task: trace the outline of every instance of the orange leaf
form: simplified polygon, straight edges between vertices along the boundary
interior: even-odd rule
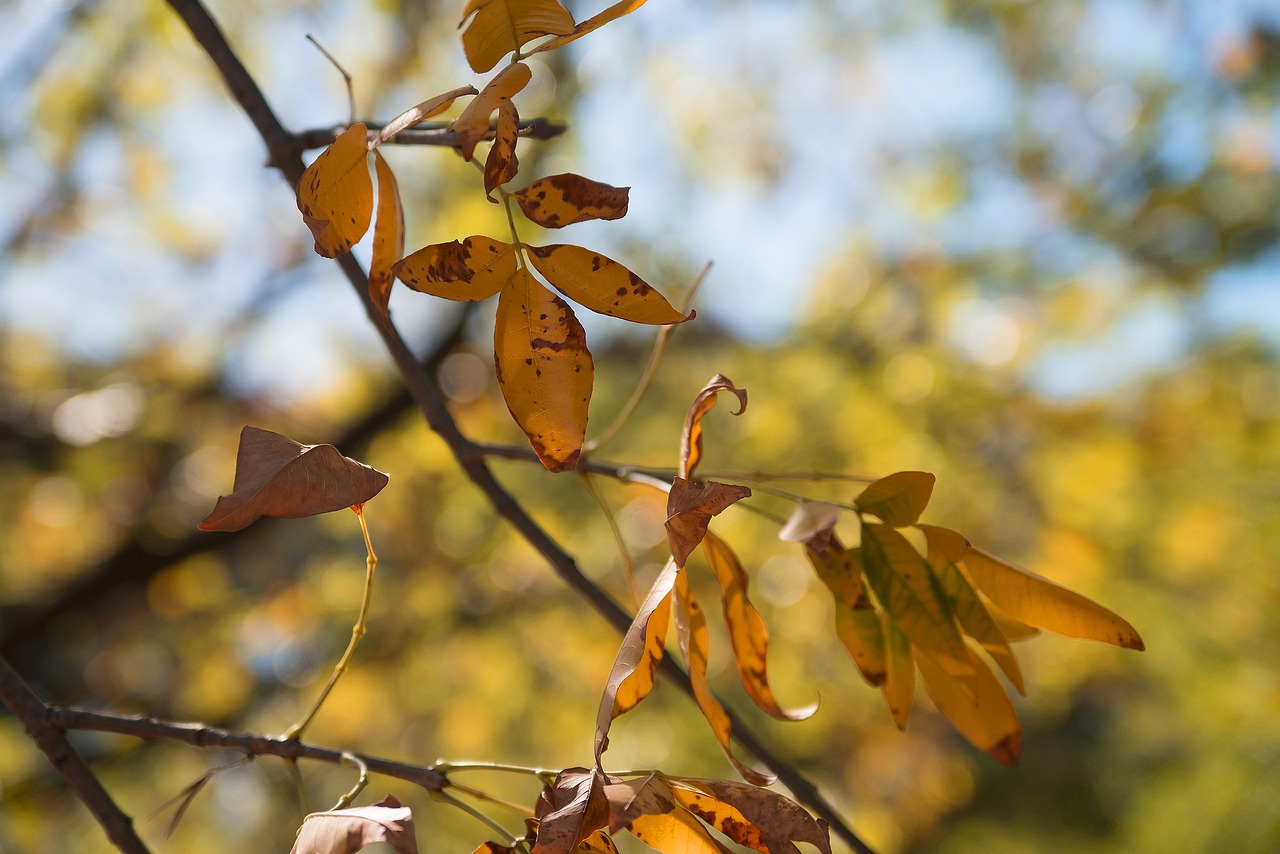
[[[1098,640],[1131,649],[1142,650],[1146,647],[1135,628],[1118,615],[1089,599],[1028,570],[1002,560],[978,548],[972,548],[965,556],[961,564],[977,587],[997,605],[1018,621],[1070,637]]]
[[[682,434],[679,467],[680,478],[692,479],[694,470],[702,458],[702,433],[701,420],[716,403],[717,393],[721,391],[729,391],[739,399],[739,409],[733,414],[741,416],[747,405],[747,394],[745,389],[734,386],[731,380],[721,374],[717,374],[704,387],[695,398],[687,414]]]
[[[895,473],[870,484],[854,500],[855,507],[862,512],[873,514],[892,527],[903,527],[916,523],[927,505],[933,489],[935,478],[931,473],[909,471]]]
[[[949,677],[931,660],[921,657],[917,662],[925,687],[937,707],[966,739],[1001,763],[1012,766],[1018,764],[1022,746],[1022,737],[1016,713],[999,682],[986,665],[975,657],[971,673],[962,677]]]
[[[598,711],[594,737],[595,760],[598,768],[602,756],[608,745],[608,734],[612,720],[619,714],[616,710],[624,686],[638,694],[631,704],[631,708],[644,697],[652,686],[651,676],[647,688],[640,694],[643,678],[632,678],[640,670],[650,650],[651,626],[656,621],[666,624],[670,610],[670,600],[678,569],[673,559],[669,560],[655,580],[626,633],[607,680]]]
[[[575,245],[558,244],[542,247],[528,246],[529,260],[548,281],[570,299],[596,312],[638,323],[662,325],[682,322],[692,317],[683,315],[672,307],[663,296],[624,266],[600,254]]]
[[[450,127],[458,136],[458,147],[465,160],[470,161],[477,143],[488,136],[490,129],[490,115],[508,102],[529,83],[531,76],[530,68],[523,63],[516,63],[506,67],[487,84],[477,97],[472,100]]]
[[[569,32],[536,47],[532,52],[540,52],[561,47],[637,9],[644,4],[647,0],[621,0],[596,15],[580,23]]]
[[[386,142],[402,131],[412,127],[447,110],[457,98],[478,93],[474,86],[467,85],[436,96],[410,108],[385,125],[370,144],[370,148],[375,148],[382,143]]]
[[[748,694],[760,709],[775,718],[783,720],[802,720],[811,716],[817,710],[817,703],[792,711],[781,709],[769,684],[767,670],[768,630],[763,619],[747,597],[748,577],[734,552],[724,541],[707,530],[701,545],[704,553],[721,587],[725,620],[728,627],[735,662],[742,682]]]
[[[368,231],[373,209],[373,190],[368,165],[367,129],[363,123],[357,123],[346,130],[306,169],[299,183],[297,205],[314,237],[316,252],[325,257],[336,257],[347,252]]]
[[[393,173],[381,154],[375,151],[375,173],[377,177],[378,202],[369,279],[369,290],[370,298],[379,316],[385,321],[389,321],[389,302],[392,285],[394,281],[393,265],[404,256],[404,215],[397,183]]]
[[[381,491],[388,481],[388,475],[343,455],[331,444],[303,445],[276,433],[247,425],[241,432],[232,494],[218,498],[213,512],[197,526],[203,531],[234,531],[242,529],[263,516],[294,518],[315,515],[365,503]]]
[[[499,106],[494,140],[486,159],[484,174],[484,182],[487,198],[497,205],[497,201],[491,197],[493,190],[514,178],[518,171],[519,166],[516,150],[519,116],[515,106],[508,101]]]
[[[673,790],[680,801],[692,812],[736,842],[769,854],[796,854],[794,843],[800,842],[812,845],[824,854],[831,854],[829,836],[825,823],[814,819],[799,805],[776,792],[732,781],[708,779],[673,778]],[[695,788],[711,796],[715,814],[711,816],[685,802],[685,794],[696,795]],[[734,816],[735,812],[749,824],[742,828]],[[699,807],[707,807],[706,801],[699,801]]]
[[[751,784],[761,786],[769,785],[777,778],[755,771],[738,760],[731,750],[731,723],[723,708],[711,691],[707,679],[709,635],[704,614],[687,583],[684,572],[678,571],[676,577],[676,626],[682,652],[685,659],[696,702],[727,758],[739,773]]]
[[[290,854],[353,854],[368,845],[379,842],[384,843],[399,854],[418,854],[411,810],[401,805],[395,798],[389,796],[379,804],[355,808],[312,813],[306,816],[298,832]]]
[[[499,292],[517,270],[516,256],[512,245],[483,236],[471,236],[462,241],[428,245],[406,257],[392,266],[393,273],[411,289],[446,299],[462,301],[477,301],[486,299]]]
[[[583,840],[575,850],[575,854],[618,854],[616,846],[609,834],[602,830],[597,830]]]
[[[636,818],[626,827],[632,834],[651,848],[672,854],[733,854],[726,847],[714,839],[700,822],[685,810],[679,809],[667,814],[647,815]]]
[[[765,854],[770,854],[760,831],[735,807],[718,799],[712,795],[692,787],[697,781],[675,780],[690,786],[676,785],[671,788],[679,804],[702,821],[725,835],[735,842]],[[752,787],[747,787],[759,791],[768,791]]]
[[[538,225],[553,229],[588,220],[615,220],[624,216],[628,209],[629,187],[618,188],[571,173],[563,173],[539,179],[514,195],[526,217]]]
[[[905,729],[914,697],[914,668],[911,644],[904,633],[898,629],[887,612],[880,612],[879,616],[884,638],[886,673],[881,689],[892,718],[899,729]]]
[[[638,662],[617,688],[611,718],[616,718],[633,708],[648,695],[655,683],[657,669],[664,655],[666,634],[670,623],[671,604],[670,589],[668,584],[668,594],[655,607],[644,629],[644,649]]]
[[[557,472],[576,468],[585,432],[595,370],[582,327],[567,304],[542,286],[524,269],[518,269],[501,289],[495,325],[495,354],[498,382],[512,416],[525,433],[543,465],[549,470]]]
[[[488,72],[508,53],[516,50],[531,40],[546,35],[566,35],[574,32],[574,21],[569,12],[556,0],[470,0],[463,12],[459,26],[467,25],[462,37],[465,54],[470,65],[476,73]],[[474,15],[468,25],[466,20]]]
[[[587,839],[609,821],[609,805],[604,795],[605,778],[596,769],[570,768],[561,772],[551,786],[543,790],[538,802],[536,816],[539,820],[537,835],[531,854],[571,854]]]
[[[677,476],[668,495],[666,530],[671,552],[677,564],[683,567],[689,556],[706,535],[710,519],[737,501],[750,496],[752,491],[745,486],[731,485],[710,481],[704,485],[689,481]]]
[[[643,816],[669,813],[680,809],[675,800],[675,795],[664,781],[653,771],[645,777],[622,780],[616,778],[603,788],[610,807],[609,825],[610,831],[615,833],[631,824],[634,820]]]

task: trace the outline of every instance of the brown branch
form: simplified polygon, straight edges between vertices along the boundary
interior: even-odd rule
[[[235,750],[250,756],[273,756],[288,760],[306,759],[336,765],[344,764],[343,756],[355,755],[364,763],[368,771],[407,781],[430,791],[440,791],[449,784],[445,775],[431,767],[418,765],[320,746],[300,741],[224,729],[196,723],[171,722],[150,717],[114,714],[72,707],[48,707],[47,719],[58,728],[115,733],[147,740],[168,740],[206,749],[219,748]]]
[[[442,438],[469,479],[482,490],[493,507],[548,562],[565,583],[623,634],[631,624],[631,616],[580,571],[575,561],[534,520],[492,474],[484,460],[484,454],[460,432],[431,378],[424,372],[392,324],[380,321],[368,295],[368,276],[349,252],[337,259],[395,363],[406,388],[435,433]],[[257,127],[269,151],[269,163],[280,170],[291,189],[297,187],[304,165],[291,145],[292,136],[279,122],[256,83],[242,65],[200,0],[168,0],[216,65],[236,99]],[[737,741],[770,768],[797,798],[825,819],[857,852],[871,852],[807,778],[762,745],[735,716],[729,716]],[[685,692],[693,696],[688,674],[670,657],[664,657],[661,670]]]
[[[456,133],[448,129],[448,123],[432,123],[422,124],[400,132],[381,144],[399,145],[457,147],[460,141]],[[298,152],[326,147],[332,143],[346,126],[319,128],[292,133],[293,143]],[[518,134],[525,139],[548,140],[563,134],[568,127],[540,117],[520,122],[518,126]],[[373,140],[384,125],[366,122],[369,140]],[[497,130],[492,126],[482,139],[492,140]]]
[[[51,719],[49,706],[23,680],[4,658],[0,658],[0,700],[22,723],[28,734],[66,781],[82,803],[89,809],[114,845],[125,854],[148,854],[149,850],[134,829],[131,818],[118,807],[84,760],[70,743],[63,728]]]

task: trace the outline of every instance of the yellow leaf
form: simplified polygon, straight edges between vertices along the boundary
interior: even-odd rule
[[[865,681],[873,687],[883,686],[887,678],[888,668],[883,629],[877,612],[871,608],[854,609],[844,606],[837,602],[835,614],[835,627],[837,636],[848,652]]]
[[[971,584],[957,566],[956,561],[961,560],[968,550],[968,543],[961,535],[948,529],[920,524],[919,529],[924,532],[928,545],[927,559],[940,588],[964,632],[978,642],[993,658],[1020,693],[1026,694],[1020,667],[1003,632],[989,613]]]
[[[807,546],[805,551],[806,556],[820,579],[834,595],[837,604],[850,609],[870,607],[863,588],[861,561],[856,549],[848,550],[832,535],[824,552]]]
[[[347,252],[368,230],[373,210],[373,189],[368,166],[367,130],[365,124],[359,123],[347,129],[307,168],[299,182],[297,204],[306,224],[313,233],[316,253],[332,258]]]
[[[738,760],[731,750],[731,723],[723,708],[711,691],[707,679],[709,635],[704,614],[688,585],[683,569],[676,574],[676,626],[682,652],[685,659],[696,702],[727,758],[744,779],[755,785],[769,786],[776,778],[755,771]]]
[[[505,102],[499,107],[494,140],[486,159],[484,174],[484,182],[487,198],[496,204],[497,200],[492,198],[492,191],[515,177],[519,167],[516,150],[519,116],[515,106],[509,102]]]
[[[861,553],[865,574],[880,603],[898,627],[923,654],[936,656],[946,672],[956,675],[972,672],[972,659],[957,627],[955,619],[936,585],[928,564],[903,535],[887,525],[863,522]]]
[[[914,697],[914,668],[911,644],[904,633],[898,629],[887,612],[881,612],[879,616],[885,640],[886,666],[886,676],[881,688],[894,723],[900,729],[905,729]]]
[[[457,98],[469,95],[475,95],[479,92],[472,86],[467,85],[433,97],[405,111],[383,127],[369,146],[375,148],[382,143],[386,142],[402,131],[412,127],[447,110]]]
[[[393,265],[392,270],[397,277],[413,290],[448,299],[462,301],[477,301],[486,299],[497,293],[516,271],[517,263],[512,245],[481,236],[471,236],[462,241],[428,245]]]
[[[1007,639],[1012,643],[1029,640],[1040,635],[1039,629],[1016,620],[1006,612],[993,603],[990,599],[978,591],[980,600]]]
[[[580,23],[570,32],[537,47],[533,52],[538,52],[558,48],[575,40],[637,9],[644,4],[647,0],[621,0],[596,15]]]
[[[462,38],[465,54],[472,69],[478,73],[487,72],[508,53],[516,50],[533,39],[546,35],[568,35],[574,31],[574,21],[569,12],[556,0],[470,0],[463,12],[459,26],[466,26]]]
[[[538,283],[526,269],[518,269],[501,289],[495,324],[495,356],[498,382],[512,416],[525,433],[543,465],[552,472],[571,470],[577,466],[586,427],[595,369],[582,327],[567,304]]]
[[[676,785],[672,790],[679,804],[708,825],[723,833],[735,842],[766,854],[770,853],[759,830],[735,807],[701,791]]]
[[[611,837],[603,830],[597,830],[581,842],[575,850],[575,854],[618,854],[617,849]]]
[[[657,669],[664,655],[665,641],[671,615],[671,597],[669,591],[653,609],[651,615],[646,616],[643,632],[644,646],[639,660],[617,689],[611,716],[615,719],[633,708],[648,695],[655,683]]]
[[[623,217],[628,209],[629,187],[618,188],[571,173],[563,173],[539,179],[514,195],[526,217],[538,225],[553,229],[588,220],[614,220]]]
[[[777,792],[733,781],[674,777],[672,790],[680,802],[692,812],[736,842],[762,852],[797,854],[796,842],[807,843],[823,854],[830,854],[830,841],[826,823],[814,819],[798,804]],[[695,789],[710,797],[694,801],[696,808],[686,800],[686,794],[697,795],[689,789]]]
[[[487,84],[477,97],[472,100],[449,128],[458,136],[458,147],[465,160],[470,161],[477,143],[488,136],[490,129],[490,118],[493,112],[509,101],[529,83],[531,76],[530,68],[523,63],[516,63],[506,67]]]
[[[909,471],[892,474],[871,484],[858,495],[853,502],[859,511],[877,516],[885,523],[893,527],[902,527],[915,524],[929,502],[936,477],[930,473]]]
[[[1018,764],[1022,746],[1022,736],[1015,710],[997,679],[981,661],[974,657],[970,675],[956,678],[945,673],[933,662],[923,657],[917,662],[925,687],[937,707],[966,739],[1001,763],[1012,766]]]
[[[972,548],[961,563],[978,589],[1017,621],[1070,637],[1097,640],[1132,649],[1143,650],[1145,646],[1137,631],[1120,616],[1087,598],[1030,571],[1002,560],[980,549]]]
[[[600,254],[575,245],[557,244],[543,247],[528,246],[529,260],[544,277],[564,295],[592,311],[638,323],[660,325],[683,322],[689,318],[674,309],[662,295],[624,266]]]
[[[369,279],[370,298],[379,316],[385,321],[389,320],[389,299],[394,278],[393,265],[402,258],[404,251],[404,215],[396,180],[389,166],[380,153],[375,151],[374,155],[378,192],[378,202]]]
[[[648,814],[635,819],[626,827],[631,833],[651,848],[670,854],[731,854],[725,846],[713,839],[701,823],[685,810],[679,809],[667,814]]]
[[[817,702],[790,712],[780,707],[769,684],[767,672],[768,630],[763,619],[747,597],[748,577],[732,548],[708,530],[702,542],[703,551],[721,587],[725,620],[728,628],[736,666],[745,689],[757,706],[771,716],[781,720],[802,720],[811,716],[817,710]]]

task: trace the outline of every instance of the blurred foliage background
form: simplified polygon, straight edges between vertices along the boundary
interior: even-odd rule
[[[1270,0],[810,0],[713,0],[679,7],[657,0],[535,67],[521,113],[567,121],[568,137],[522,150],[522,179],[569,169],[634,190],[626,221],[575,227],[564,239],[598,246],[677,297],[707,259],[716,261],[694,323],[679,329],[651,395],[602,459],[672,466],[687,400],[717,370],[751,390],[746,416],[712,415],[705,471],[936,472],[939,484],[926,518],[1099,600],[1133,621],[1148,643],[1143,655],[1046,635],[1020,647],[1030,696],[1016,701],[1028,739],[1021,768],[1007,771],[969,748],[920,698],[907,732],[899,733],[831,635],[830,597],[769,520],[736,510],[716,523],[752,572],[752,593],[772,627],[772,678],[784,703],[823,699],[813,720],[784,726],[747,710],[721,634],[712,636],[717,686],[764,737],[811,774],[878,851],[1270,852],[1280,848],[1274,789],[1280,761],[1280,593],[1273,559],[1280,550],[1280,218],[1280,11]],[[376,340],[336,268],[315,258],[289,193],[263,164],[262,146],[178,20],[158,1],[16,0],[0,11],[0,640],[5,655],[53,701],[278,733],[302,712],[347,640],[362,585],[363,545],[351,515],[260,522],[239,535],[197,534],[193,526],[230,486],[237,433],[246,422],[341,449],[393,475],[367,512],[380,562],[369,636],[308,738],[417,762],[467,758],[560,767],[588,762],[595,703],[618,642],[495,517],[400,395]],[[457,2],[216,0],[210,6],[289,127],[328,127],[348,120],[342,81],[302,37],[311,32],[354,73],[358,115],[382,121],[429,95],[473,80],[456,40]],[[161,805],[227,755],[85,734],[75,739],[158,851],[286,851],[302,813],[284,768],[268,759],[218,775],[167,841]],[[402,290],[392,312],[433,364],[469,436],[519,443],[491,376],[489,306],[471,314]],[[105,850],[105,839],[10,717],[0,715],[0,852]],[[391,150],[409,215],[409,247],[504,227],[470,170],[446,150]],[[615,727],[611,763],[691,775],[731,775],[691,702],[668,687]],[[499,461],[500,474],[596,580],[627,601],[609,528],[577,478]],[[592,424],[603,428],[632,390],[650,338],[606,319],[584,318],[599,370]],[[638,487],[598,482],[646,579],[661,561],[662,500]],[[391,792],[415,809],[423,851],[471,851],[486,835],[481,825],[394,781],[374,780],[370,796]],[[305,767],[313,804],[326,806],[351,784],[348,770]],[[851,499],[853,487],[791,483],[811,496]],[[478,782],[531,802],[527,783]],[[756,505],[785,516],[786,502],[761,495]],[[569,3],[580,19],[598,4]]]

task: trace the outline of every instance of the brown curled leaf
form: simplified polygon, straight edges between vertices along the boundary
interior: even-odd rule
[[[696,483],[677,476],[668,495],[666,530],[671,553],[678,565],[684,566],[689,556],[702,541],[707,532],[710,519],[737,501],[750,496],[752,491],[744,486],[709,481],[705,485]]]
[[[470,84],[433,97],[416,105],[398,116],[382,128],[370,145],[372,149],[389,140],[402,131],[410,128],[449,109],[457,98],[469,95],[477,95],[478,91]]]
[[[536,807],[536,817],[539,821],[536,841],[530,854],[573,854],[582,843],[607,824],[609,817],[609,805],[604,795],[605,777],[597,769],[571,768],[561,772],[550,786],[543,790]]]
[[[656,325],[679,323],[691,318],[680,313],[657,291],[623,265],[600,254],[576,245],[557,244],[542,247],[528,246],[529,260],[543,277],[568,298],[593,311],[637,323]]]
[[[524,214],[531,221],[546,228],[556,229],[587,220],[616,220],[627,214],[629,199],[629,187],[618,188],[571,173],[563,173],[538,179],[514,195]]]
[[[417,854],[412,812],[409,808],[402,806],[394,797],[388,796],[385,800],[375,805],[312,813],[306,816],[297,835],[290,854],[353,854],[368,845],[381,842],[400,854]]]
[[[367,233],[373,210],[373,188],[368,166],[367,128],[363,123],[357,123],[346,130],[307,168],[299,182],[297,193],[297,205],[314,237],[314,249],[321,256],[333,258],[345,253]]]
[[[717,374],[704,387],[695,398],[687,414],[683,430],[679,462],[679,476],[686,479],[692,479],[693,473],[702,457],[702,433],[701,420],[715,404],[718,392],[723,391],[732,392],[738,399],[740,408],[733,414],[741,416],[747,405],[747,394],[745,389],[737,387],[728,378],[721,374]]]

